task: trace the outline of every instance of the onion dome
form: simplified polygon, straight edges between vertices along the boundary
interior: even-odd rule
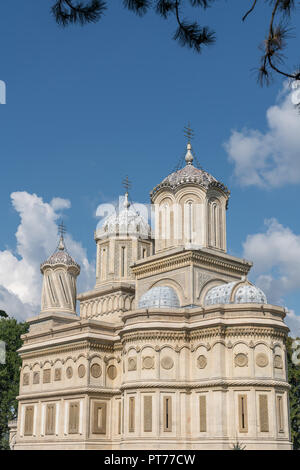
[[[80,267],[70,255],[67,251],[66,247],[65,246],[63,235],[61,235],[59,243],[56,251],[45,261],[41,264],[40,268],[42,273],[48,267],[52,267],[52,268],[56,265],[60,265],[70,267],[74,267],[78,272],[77,274],[81,273],[80,272]]]
[[[138,308],[180,308],[180,305],[178,297],[175,291],[172,287],[164,286],[160,286],[152,288],[142,295],[138,303]]]
[[[229,304],[250,303],[267,304],[267,300],[266,296],[262,290],[248,281],[247,279],[243,279],[242,281],[226,283],[212,288],[207,292],[204,301],[204,305],[208,306],[218,304]]]
[[[175,191],[181,186],[189,184],[195,184],[207,189],[212,187],[216,187],[220,189],[229,196],[230,192],[226,186],[222,183],[216,180],[217,179],[204,170],[193,165],[194,158],[192,152],[192,148],[190,143],[187,144],[187,150],[185,158],[186,166],[174,172],[169,175],[159,184],[152,190],[151,195],[151,199],[159,191],[162,189],[170,189],[173,191]]]
[[[124,199],[123,205],[122,209],[106,218],[101,228],[99,226],[99,230],[109,235],[114,235],[118,234],[125,235],[132,235],[141,236],[147,238],[151,235],[151,230],[149,225],[143,216],[139,212],[134,209],[134,205],[131,205],[128,199],[128,193],[126,192]]]

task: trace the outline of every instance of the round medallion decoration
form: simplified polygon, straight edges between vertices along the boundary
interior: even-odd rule
[[[263,353],[258,353],[256,357],[256,364],[260,367],[266,367],[268,365],[269,361],[267,355]]]
[[[274,367],[280,369],[284,368],[283,367],[283,361],[281,355],[275,355],[274,360]]]
[[[113,380],[116,378],[117,374],[117,370],[116,366],[112,365],[110,365],[107,370],[107,374],[110,379]]]
[[[248,365],[248,358],[246,354],[242,353],[238,353],[235,357],[234,361],[236,366],[240,367],[244,367]]]
[[[168,356],[166,356],[161,359],[161,365],[163,369],[169,370],[173,368],[174,364],[174,362],[172,358]]]
[[[78,374],[79,378],[83,378],[85,376],[86,370],[85,366],[83,364],[79,366],[78,369]]]
[[[128,370],[131,371],[135,371],[137,368],[137,362],[136,358],[132,357],[128,359]]]
[[[199,369],[204,369],[206,367],[207,363],[207,359],[204,355],[200,355],[197,359],[197,365]]]
[[[66,375],[68,379],[71,379],[73,375],[73,371],[72,367],[68,367],[66,370]]]
[[[151,356],[147,356],[143,357],[143,368],[146,369],[150,369],[154,368],[154,358]]]
[[[102,371],[100,364],[94,363],[91,367],[91,373],[92,377],[97,378],[101,377]]]

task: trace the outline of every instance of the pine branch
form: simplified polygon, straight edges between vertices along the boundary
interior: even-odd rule
[[[66,26],[73,23],[78,23],[82,25],[89,23],[94,23],[98,21],[102,16],[106,8],[106,2],[101,0],[92,0],[88,3],[84,4],[81,2],[75,4],[73,0],[59,0],[52,6],[52,14],[54,15],[56,22],[62,26]]]

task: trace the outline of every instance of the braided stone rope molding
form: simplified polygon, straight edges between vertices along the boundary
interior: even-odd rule
[[[120,391],[124,390],[136,388],[140,389],[159,388],[166,388],[170,389],[177,388],[190,390],[195,389],[206,388],[221,387],[225,389],[232,387],[246,387],[250,386],[265,387],[275,387],[287,390],[289,390],[290,386],[287,382],[283,381],[269,380],[248,379],[244,380],[217,380],[198,382],[141,382],[127,383],[120,386]]]

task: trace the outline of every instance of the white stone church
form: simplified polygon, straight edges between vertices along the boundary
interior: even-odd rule
[[[253,263],[226,254],[226,213],[229,196],[228,189],[205,171],[196,167],[189,142],[184,167],[172,173],[151,191],[151,203],[155,216],[155,230],[129,200],[126,192],[122,209],[106,218],[102,226],[95,231],[97,255],[95,288],[77,296],[76,281],[81,269],[68,252],[62,234],[56,252],[41,264],[43,284],[40,314],[28,320],[30,329],[19,352],[22,359],[17,429],[11,429],[11,446],[15,449],[170,449],[231,449],[238,442],[248,449],[291,449],[286,351],[285,342],[289,330],[284,322],[285,308],[269,304],[264,293],[246,279]],[[80,316],[76,314],[76,297],[80,303]]]

